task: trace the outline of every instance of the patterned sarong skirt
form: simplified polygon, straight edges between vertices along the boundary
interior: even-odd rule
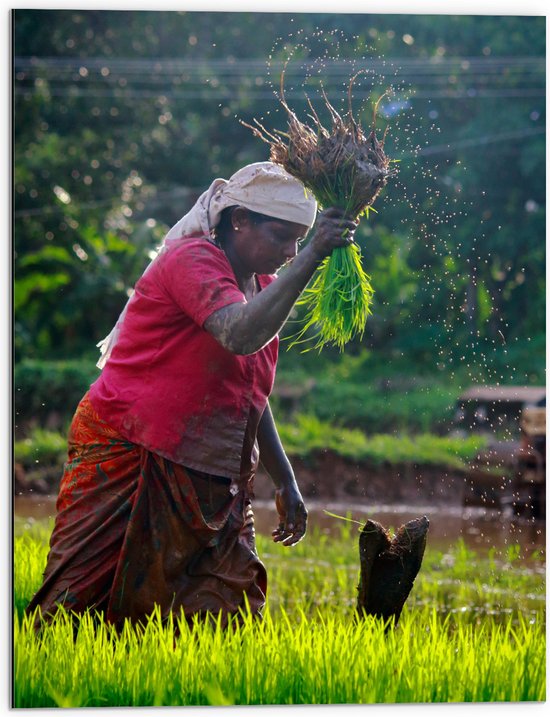
[[[39,606],[44,617],[54,614],[58,605],[78,614],[88,609],[102,611],[107,621],[121,626],[125,618],[142,622],[158,605],[163,618],[182,611],[189,621],[196,615],[222,613],[222,618],[238,613],[247,601],[253,614],[261,614],[267,590],[266,570],[256,554],[253,515],[247,490],[231,495],[228,479],[190,470],[126,440],[98,416],[86,395],[77,408],[69,433],[68,453],[57,502],[57,513],[43,583],[27,608],[29,613]]]

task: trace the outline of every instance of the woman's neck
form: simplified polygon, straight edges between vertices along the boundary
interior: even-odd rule
[[[230,243],[228,243],[222,247],[232,268],[239,287],[243,292],[247,298],[251,298],[256,292],[257,287],[256,282],[256,274],[244,266],[235,251],[232,251],[232,247]]]

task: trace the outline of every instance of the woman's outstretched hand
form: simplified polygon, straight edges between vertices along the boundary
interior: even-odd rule
[[[276,490],[275,495],[275,501],[279,519],[279,526],[272,532],[273,542],[280,542],[286,546],[292,546],[299,542],[304,536],[306,532],[307,520],[307,512],[301,495],[298,489],[293,486],[284,486]]]

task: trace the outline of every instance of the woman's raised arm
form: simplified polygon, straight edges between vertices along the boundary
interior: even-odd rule
[[[339,209],[330,209],[320,214],[313,237],[305,248],[298,253],[280,277],[247,302],[232,304],[216,311],[205,321],[204,328],[210,333],[227,349],[233,353],[243,355],[255,353],[276,336],[286,321],[295,303],[321,262],[334,248],[347,246],[352,242],[357,223],[344,218]]]

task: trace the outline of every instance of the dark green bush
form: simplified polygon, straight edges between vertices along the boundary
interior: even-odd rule
[[[411,433],[446,433],[452,426],[456,399],[460,392],[456,386],[444,386],[435,382],[428,385],[418,382],[394,379],[387,382],[381,380],[366,382],[356,380],[339,380],[334,377],[326,376],[317,378],[315,386],[302,397],[296,408],[298,412],[317,416],[320,420],[348,427],[359,428],[369,433],[390,433],[395,431]],[[291,417],[285,410],[285,406],[278,395],[276,390],[272,405],[277,418],[288,421]]]
[[[420,432],[440,432],[449,428],[452,421],[456,396],[455,390],[445,389],[435,384],[429,387],[410,385],[388,385],[368,383],[364,384],[326,381],[320,381],[315,391],[309,398],[313,411],[320,419],[360,428],[369,432],[407,431],[411,433]]]
[[[462,391],[464,377],[450,374],[433,365],[420,366],[412,364],[406,357],[383,355],[362,347],[359,351],[335,355],[328,352],[298,354],[282,350],[280,359],[272,404],[277,419],[289,421],[293,413],[305,413],[316,416],[323,421],[352,428],[359,428],[368,433],[425,433],[446,434],[453,424],[456,400]],[[290,404],[281,397],[281,388],[300,387],[304,388],[301,396]],[[309,383],[314,385],[309,390],[305,390]]]
[[[58,417],[57,424],[69,422],[80,399],[99,374],[98,370],[90,360],[47,361],[26,359],[15,365],[13,378],[14,388],[14,406],[16,431],[31,423],[43,424],[55,413]]]

